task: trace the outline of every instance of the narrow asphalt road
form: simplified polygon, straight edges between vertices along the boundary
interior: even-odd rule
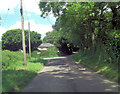
[[[101,75],[96,73],[85,67],[80,64],[75,63],[74,59],[73,61],[71,57],[72,56],[64,56],[66,57],[51,58],[47,58],[48,62],[45,66],[40,72],[28,85],[23,91],[24,92],[118,92],[118,88],[117,83],[112,82],[106,79],[106,78]]]

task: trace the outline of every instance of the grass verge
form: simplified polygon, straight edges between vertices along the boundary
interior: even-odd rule
[[[22,91],[25,86],[34,78],[46,62],[45,60],[41,60],[40,58],[36,58],[32,57],[30,61],[29,58],[28,53],[27,56],[27,66],[24,66],[23,57],[23,53],[18,52],[14,52],[6,50],[4,51],[2,51],[2,92],[11,92],[15,91],[18,92]]]
[[[101,73],[106,77],[112,81],[119,83],[118,82],[118,77],[120,77],[120,73],[118,71],[118,64],[110,63],[107,61],[109,58],[110,57],[106,55],[108,54],[103,53],[105,52],[100,51],[98,52],[97,53],[93,55],[89,53],[89,54],[86,55],[80,52],[76,54],[73,54],[72,57],[73,59],[89,68],[93,69],[95,72],[96,70],[96,72],[101,74]]]

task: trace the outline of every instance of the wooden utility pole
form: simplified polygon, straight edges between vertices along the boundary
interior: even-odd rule
[[[31,48],[30,35],[30,22],[28,22],[28,28],[29,40],[29,58],[31,58]]]
[[[25,45],[26,47],[25,42],[25,37],[24,30],[24,26],[23,13],[22,0],[20,0],[21,2],[21,6],[20,10],[21,16],[21,20],[22,32],[22,44],[23,48],[24,60],[24,65],[27,65],[26,60],[26,49]]]

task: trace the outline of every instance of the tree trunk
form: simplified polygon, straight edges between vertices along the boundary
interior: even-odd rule
[[[89,20],[89,24],[90,36],[92,46],[91,47],[91,51],[94,52],[93,50],[94,48],[95,40],[94,29],[92,24],[92,20],[90,18]]]

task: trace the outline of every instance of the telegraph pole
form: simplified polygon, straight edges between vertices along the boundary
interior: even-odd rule
[[[31,58],[31,48],[30,35],[30,22],[28,22],[28,28],[29,40],[29,58]]]
[[[22,0],[20,0],[21,2],[21,6],[20,10],[21,16],[21,20],[22,32],[22,44],[23,48],[24,60],[24,65],[27,65],[26,60],[26,49],[25,45],[26,47],[25,42],[25,37],[24,30],[24,26],[23,13]]]

